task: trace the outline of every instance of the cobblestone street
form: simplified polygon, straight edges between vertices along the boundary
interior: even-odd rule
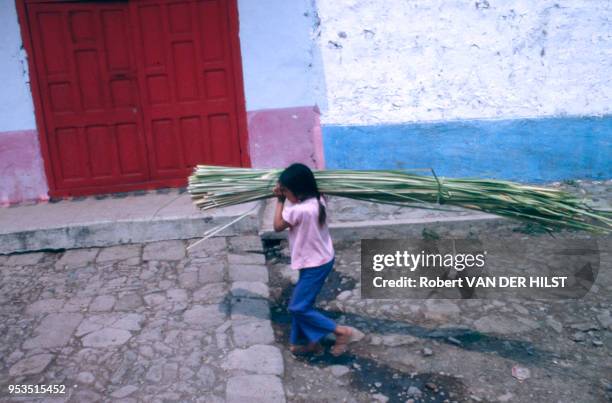
[[[329,352],[313,357],[294,357],[287,349],[289,318],[286,306],[298,273],[290,269],[287,240],[248,235],[212,238],[187,249],[200,239],[174,240],[96,248],[0,255],[0,401],[89,402],[378,402],[463,402],[556,401],[604,402],[612,395],[610,352],[612,318],[610,310],[612,247],[610,236],[598,237],[600,265],[593,288],[580,300],[473,299],[469,300],[361,299],[360,240],[334,239],[337,262],[319,297],[318,306],[339,322],[359,327],[367,336],[343,357],[332,357]],[[479,237],[498,237],[508,242],[549,237],[535,227],[508,220],[487,224],[486,231],[475,225],[450,228],[443,220],[434,226],[431,222],[421,236]],[[375,235],[388,238],[385,224],[394,222],[398,208],[343,200],[329,208],[332,223],[365,217],[378,224]],[[612,182],[598,183],[578,182],[559,185],[605,207],[610,206]],[[65,393],[59,395],[9,394],[9,385],[65,385]],[[585,233],[566,231],[554,235],[560,239],[592,237]],[[514,369],[528,373],[526,379],[519,380],[512,374]],[[332,335],[324,343],[328,348],[333,342]],[[526,268],[536,274],[537,266]]]
[[[45,252],[0,256],[1,344],[0,381],[3,401],[22,400],[8,393],[8,384],[48,385],[53,384],[65,385],[65,394],[52,398],[46,393],[47,401],[91,402],[97,401],[136,402],[190,401],[207,402],[223,401],[242,402],[248,396],[253,401],[284,401],[284,393],[279,375],[283,375],[283,360],[279,349],[272,345],[274,339],[269,320],[267,273],[258,236],[210,239],[186,252],[187,241],[168,241],[51,253]]]

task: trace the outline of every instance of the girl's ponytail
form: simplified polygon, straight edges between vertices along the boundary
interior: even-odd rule
[[[319,207],[319,218],[318,216],[319,225],[321,226],[325,223],[326,219],[326,209],[324,205],[321,202],[320,198],[321,194],[317,191],[317,199]]]

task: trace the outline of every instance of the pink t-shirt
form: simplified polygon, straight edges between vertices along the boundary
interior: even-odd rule
[[[294,204],[287,200],[285,202],[282,213],[282,218],[292,226],[289,229],[289,241],[291,252],[291,269],[297,269],[308,268],[322,265],[330,261],[334,256],[334,250],[328,227],[327,222],[320,226],[318,222],[319,212],[318,202],[316,197],[312,197],[301,202]],[[320,197],[321,203],[326,206],[324,197]]]

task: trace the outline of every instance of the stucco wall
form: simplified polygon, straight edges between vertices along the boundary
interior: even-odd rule
[[[0,77],[2,77],[2,89],[0,93],[0,137],[3,132],[32,129],[36,128],[31,92],[29,86],[29,77],[26,53],[22,46],[22,42],[14,0],[3,0],[0,15]]]
[[[322,110],[322,124],[370,124],[467,119],[531,117],[569,115],[610,115],[612,104],[612,36],[611,32],[612,6],[609,1],[528,0],[317,0],[317,9],[321,24],[320,44],[323,57],[329,107]]]
[[[320,51],[316,38],[318,23],[314,0],[238,0],[240,30],[239,30],[244,76],[244,87],[247,111],[266,109],[321,105],[325,103],[325,84],[323,78]]]

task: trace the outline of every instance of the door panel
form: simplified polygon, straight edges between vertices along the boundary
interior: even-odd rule
[[[143,114],[152,151],[150,158],[152,178],[163,178],[189,175],[196,164],[204,163],[240,166],[240,147],[237,120],[237,99],[229,78],[234,74],[231,56],[228,22],[229,18],[227,0],[154,0],[132,2],[133,13],[138,19],[136,38],[139,67],[139,81],[143,98]]]
[[[135,63],[130,56],[130,37],[128,27],[128,8],[126,3],[94,2],[80,3],[32,4],[28,6],[29,18],[41,96],[55,183],[60,190],[95,186],[143,182],[149,178],[142,122],[138,110],[138,88],[135,78]]]

